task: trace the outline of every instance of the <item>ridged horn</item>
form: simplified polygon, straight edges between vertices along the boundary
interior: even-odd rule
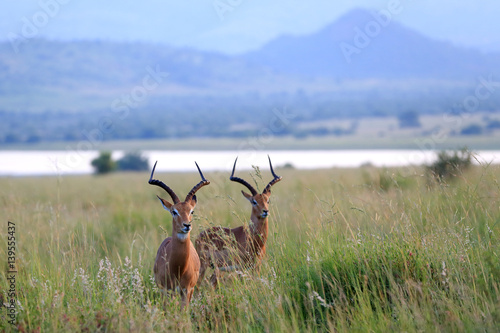
[[[282,177],[275,174],[269,155],[268,156],[270,167],[271,172],[274,178],[269,183],[264,190],[263,193],[266,193],[270,191],[272,186],[276,183],[280,181],[282,178]]]
[[[199,167],[197,163],[195,161],[196,166],[198,170],[202,180],[196,185],[193,187],[186,197],[185,201],[191,200],[195,193],[204,186],[210,184],[210,181],[206,180]]]
[[[157,164],[157,161],[156,161],[152,170],[150,178],[148,182],[149,184],[158,186],[165,190],[170,196],[172,199],[174,204],[176,204],[180,202],[179,198],[178,197],[173,190],[160,180],[153,179],[154,172]]]
[[[247,187],[250,191],[253,196],[254,196],[259,193],[255,190],[255,188],[254,187],[244,180],[240,178],[236,177],[234,177],[234,174],[237,161],[238,158],[236,158],[230,178],[231,181],[237,182]]]

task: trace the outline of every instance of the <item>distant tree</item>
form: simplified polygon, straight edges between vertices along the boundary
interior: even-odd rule
[[[10,144],[14,143],[18,143],[22,141],[20,136],[18,134],[14,133],[9,133],[5,136],[4,141],[5,143]]]
[[[437,154],[437,158],[435,162],[427,167],[428,172],[435,178],[439,181],[442,181],[446,179],[451,179],[461,172],[467,169],[471,166],[472,162],[472,153],[468,149],[464,147],[464,148],[450,152],[446,151],[442,151]]]
[[[487,129],[492,130],[500,129],[500,120],[496,120],[497,119],[493,120],[489,120],[487,125]]]
[[[37,134],[31,134],[31,136],[30,134],[26,140],[26,143],[39,143],[41,140],[41,136]]]
[[[324,127],[317,127],[319,128],[315,128],[308,131],[310,135],[317,136],[325,136],[329,134],[330,134],[330,130],[328,128]]]
[[[460,132],[461,135],[481,135],[483,132],[483,128],[481,125],[477,124],[470,124],[462,129]]]
[[[126,154],[121,158],[117,161],[118,169],[122,171],[144,171],[149,169],[149,162],[147,158],[143,157],[141,152],[130,152]]]
[[[100,152],[100,155],[96,158],[91,161],[91,165],[94,167],[96,175],[97,174],[105,174],[116,170],[117,166],[116,162],[112,160],[112,153],[110,152]]]
[[[421,127],[421,123],[420,122],[418,113],[415,111],[411,110],[399,114],[398,116],[399,126],[401,128],[416,128]]]

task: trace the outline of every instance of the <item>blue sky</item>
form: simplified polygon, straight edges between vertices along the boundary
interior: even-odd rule
[[[450,41],[457,45],[477,47],[486,50],[500,50],[500,0],[467,1],[461,0],[384,0],[320,1],[276,0],[271,2],[259,0],[193,0],[184,2],[176,0],[150,0],[142,2],[127,0],[42,0],[38,1],[0,0],[0,39],[5,40],[14,35],[22,36],[24,31],[38,37],[67,40],[76,39],[89,39],[131,41],[146,41],[164,43],[176,46],[185,46],[200,49],[236,53],[258,48],[268,41],[282,34],[307,34],[318,30],[330,23],[349,10],[358,7],[381,11],[396,3],[402,9],[395,20],[429,37]],[[34,24],[35,31],[27,29],[28,24]]]

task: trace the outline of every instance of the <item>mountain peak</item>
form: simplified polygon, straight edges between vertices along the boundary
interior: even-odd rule
[[[282,36],[270,42],[259,50],[248,54],[247,59],[253,62],[266,65],[278,72],[296,74],[308,77],[321,77],[359,79],[370,78],[384,78],[413,79],[417,78],[468,79],[482,72],[491,72],[491,56],[485,56],[479,52],[453,47],[450,43],[433,40],[398,23],[397,16],[400,12],[399,8],[385,9],[378,11],[357,8],[348,12],[316,33],[303,36]],[[496,55],[496,64],[500,61]]]
[[[362,8],[355,8],[347,12],[338,18],[333,24],[337,24],[350,25],[354,26],[373,19],[372,12],[370,10]]]

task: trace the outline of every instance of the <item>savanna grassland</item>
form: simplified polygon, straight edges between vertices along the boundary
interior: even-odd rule
[[[215,291],[206,284],[199,284],[187,312],[180,312],[178,297],[163,304],[153,279],[152,267],[158,246],[171,230],[171,217],[155,198],[162,190],[147,184],[148,174],[122,173],[105,176],[76,176],[32,178],[0,178],[0,256],[3,268],[0,277],[2,303],[8,302],[7,246],[8,220],[15,223],[17,273],[15,280],[17,321],[10,325],[6,307],[0,309],[0,331],[43,332],[138,332],[187,331],[320,332],[325,331],[500,332],[500,166],[474,166],[454,179],[439,183],[427,177],[425,169],[382,169],[370,168],[303,171],[288,169],[276,169],[284,179],[272,188],[267,254],[259,274],[248,270],[238,277],[228,278]],[[200,190],[191,237],[193,241],[201,230],[211,225],[235,226],[249,222],[250,204],[241,196],[242,185],[230,182],[226,173],[205,173],[212,184]],[[159,174],[155,177],[166,182],[182,197],[199,181],[198,174]],[[271,178],[267,170],[240,171],[240,176],[255,181],[261,191]]]

